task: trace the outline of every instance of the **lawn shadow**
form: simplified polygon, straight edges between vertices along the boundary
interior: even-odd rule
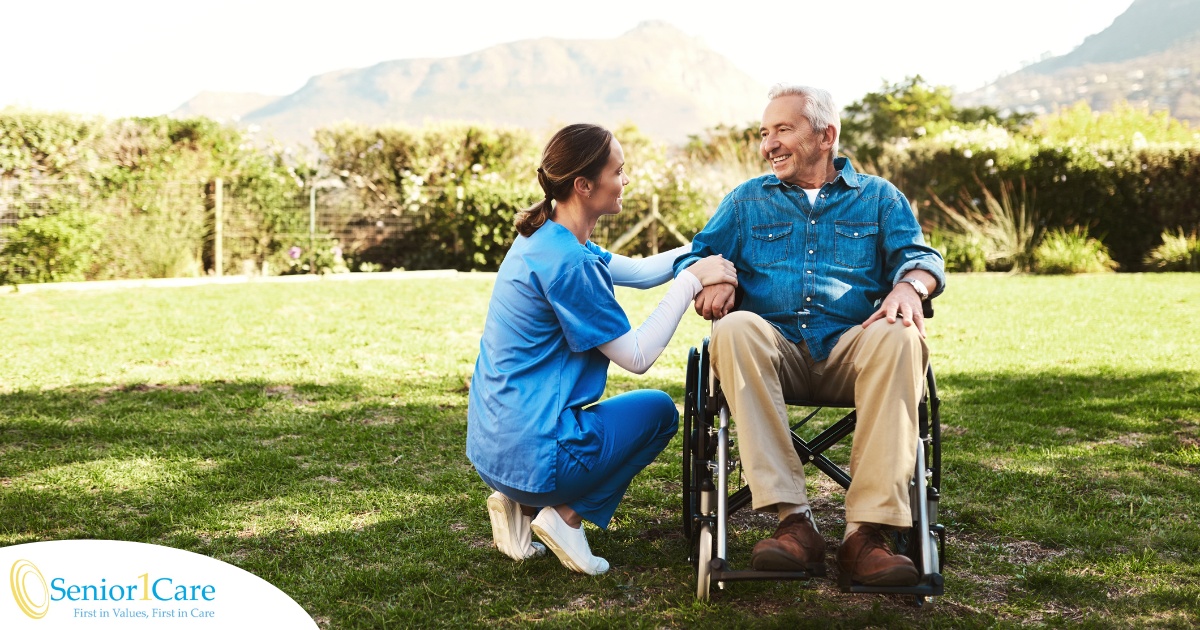
[[[443,492],[469,469],[461,450],[465,435],[465,395],[451,379],[407,384],[424,390],[420,396],[402,397],[393,391],[353,381],[324,384],[253,381],[193,383],[159,386],[84,385],[39,392],[0,394],[0,472],[0,533],[13,543],[52,538],[105,538],[151,542],[189,531],[201,537],[230,528],[252,530],[252,521],[272,522],[312,501],[340,493],[394,492],[399,488],[426,486]],[[431,399],[430,391],[443,393],[444,402],[413,402],[411,398]]]

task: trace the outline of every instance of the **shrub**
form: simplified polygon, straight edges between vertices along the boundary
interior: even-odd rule
[[[1162,231],[1200,223],[1200,143],[1200,135],[1157,114],[1135,116],[1127,109],[1101,115],[1074,109],[1019,133],[988,125],[951,125],[940,130],[932,123],[924,136],[891,144],[879,161],[879,170],[913,198],[913,206],[923,210],[934,205],[934,195],[954,207],[971,198],[959,194],[976,187],[978,181],[994,190],[1001,182],[1022,179],[1037,192],[1039,225],[1046,227],[1085,226],[1093,233],[1106,233],[1106,245],[1123,270],[1140,270],[1147,253],[1159,243]]]
[[[934,229],[929,236],[930,245],[941,253],[945,262],[946,270],[952,272],[964,272],[968,273],[983,272],[987,270],[987,252],[981,236],[975,233],[957,233],[938,229]]]
[[[165,117],[106,120],[7,109],[0,112],[0,210],[22,223],[33,221],[10,247],[6,276],[8,282],[36,282],[51,278],[92,279],[195,276],[212,264],[212,180],[222,176],[230,186],[226,199],[233,203],[235,193],[243,202],[227,204],[226,227],[256,246],[248,253],[237,239],[226,239],[226,261],[252,258],[262,261],[279,249],[280,232],[297,231],[290,226],[280,226],[276,216],[283,207],[290,211],[300,190],[298,179],[276,152],[263,148],[250,134],[201,118],[178,120]],[[62,228],[82,221],[97,235],[87,252],[86,264],[63,263],[82,259],[69,249],[57,255],[46,250],[53,247],[71,248],[72,238],[34,238],[45,229],[63,235]],[[59,260],[53,271],[28,261],[30,257]],[[10,250],[37,241],[30,253]],[[70,210],[74,213],[55,220],[48,216]]]
[[[1148,269],[1158,271],[1200,271],[1200,239],[1195,231],[1186,235],[1181,227],[1176,235],[1166,230],[1161,235],[1162,243],[1148,253],[1144,261]]]
[[[4,229],[0,236],[0,284],[39,283],[84,280],[86,271],[91,265],[102,235],[95,222],[95,217],[77,209],[69,209],[54,214],[24,218],[14,227]]]
[[[1070,229],[1056,228],[1049,231],[1033,251],[1033,261],[1034,271],[1041,274],[1062,274],[1095,273],[1113,271],[1116,267],[1109,254],[1107,249],[1099,240],[1090,237],[1085,229],[1079,226],[1075,226]]]
[[[1152,111],[1145,107],[1139,108],[1125,102],[1116,102],[1107,112],[1094,111],[1086,101],[1080,101],[1069,107],[1061,108],[1053,114],[1035,121],[1029,129],[1032,133],[1056,145],[1067,145],[1085,142],[1092,145],[1103,144],[1122,146],[1145,147],[1152,143],[1180,142],[1187,143],[1195,141],[1193,132],[1186,123],[1172,118],[1166,110]]]
[[[518,210],[529,205],[541,195],[536,183],[537,149],[531,136],[523,130],[456,124],[441,124],[419,129],[396,126],[372,127],[344,125],[316,131],[316,141],[325,156],[324,167],[342,179],[348,195],[356,196],[363,216],[372,222],[385,216],[405,221],[410,228],[390,235],[351,253],[359,263],[366,262],[390,268],[454,268],[462,270],[496,270],[516,234],[511,220]]]
[[[995,195],[977,179],[983,195],[981,210],[978,201],[970,198],[964,189],[956,208],[944,202],[934,194],[935,207],[939,209],[946,222],[945,228],[967,244],[966,248],[981,248],[987,271],[1028,271],[1032,269],[1033,252],[1040,235],[1032,200],[1033,192],[1027,190],[1023,179],[1018,188],[1009,182],[1002,182],[999,195]]]
[[[278,270],[279,275],[295,275],[315,273],[324,274],[349,272],[350,268],[343,257],[343,251],[337,240],[327,235],[315,240],[311,249],[305,249],[309,246],[306,240],[303,245],[297,244],[279,252],[267,261],[267,269],[271,272]]]
[[[689,238],[701,230],[723,195],[735,185],[762,172],[762,160],[757,153],[748,151],[737,161],[728,144],[715,146],[706,154],[691,158],[651,139],[631,124],[615,129],[614,133],[624,148],[626,167],[630,182],[623,192],[623,210],[619,215],[603,217],[597,224],[593,240],[624,255],[635,256],[653,254],[652,234],[656,234],[659,251],[679,246],[679,241],[660,226],[644,230],[620,244],[621,239],[650,212],[657,196],[659,213],[665,224],[673,227],[680,237]],[[712,159],[729,168],[714,169]],[[756,172],[752,164],[759,164]]]

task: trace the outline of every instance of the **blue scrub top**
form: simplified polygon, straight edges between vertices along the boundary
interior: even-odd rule
[[[549,220],[530,237],[519,236],[501,264],[493,290],[470,389],[468,411],[467,456],[477,469],[497,482],[526,492],[553,492],[559,447],[590,471],[599,456],[603,440],[603,426],[582,407],[597,402],[604,392],[609,361],[596,347],[614,339],[632,329],[615,297],[608,263],[613,255],[589,241],[582,245],[568,229]]]

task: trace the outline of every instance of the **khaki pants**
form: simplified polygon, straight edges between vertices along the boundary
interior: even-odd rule
[[[753,508],[773,512],[777,503],[807,504],[803,466],[791,443],[785,397],[854,405],[858,413],[850,460],[851,485],[846,495],[846,521],[906,527],[912,525],[907,487],[913,472],[918,435],[918,403],[924,392],[924,378],[928,362],[928,348],[915,327],[879,320],[866,329],[856,325],[843,334],[827,359],[814,363],[805,344],[789,342],[770,324],[754,313],[738,311],[714,322],[710,344],[712,366],[727,399],[737,429],[740,458],[753,496]]]

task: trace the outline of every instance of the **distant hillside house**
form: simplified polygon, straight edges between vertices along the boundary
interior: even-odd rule
[[[1068,54],[1044,60],[1004,77],[981,89],[957,97],[955,101],[964,106],[989,105],[1000,109],[1044,114],[1083,100],[1095,110],[1106,110],[1119,100],[1154,110],[1166,110],[1175,117],[1200,126],[1200,0],[1136,0],[1133,4],[1106,29],[1085,39],[1082,44]]]

